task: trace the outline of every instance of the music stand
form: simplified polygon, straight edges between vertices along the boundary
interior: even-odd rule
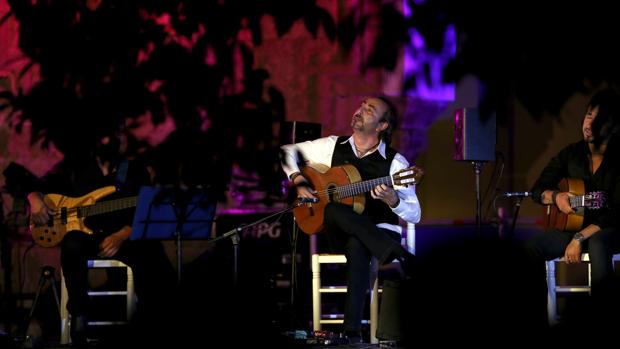
[[[174,239],[176,243],[177,273],[177,282],[181,283],[182,255],[182,240],[205,240],[210,238],[212,226],[215,215],[216,204],[207,189],[199,188],[186,189],[176,188],[146,187],[141,188],[138,196],[136,212],[133,220],[131,240],[150,239],[168,240]]]

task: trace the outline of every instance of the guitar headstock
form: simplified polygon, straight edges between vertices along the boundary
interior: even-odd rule
[[[413,166],[396,172],[392,177],[395,185],[399,185],[404,186],[419,184],[425,172],[420,168],[416,166]]]
[[[592,209],[599,209],[605,206],[605,193],[601,191],[596,191],[594,192],[590,192],[584,196],[585,205],[584,206],[589,208]]]

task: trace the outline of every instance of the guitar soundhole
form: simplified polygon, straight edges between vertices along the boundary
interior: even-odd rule
[[[336,187],[332,185],[333,186],[327,186],[326,193],[327,191],[328,198],[328,202],[333,202],[338,200],[338,198],[337,193],[335,189]]]

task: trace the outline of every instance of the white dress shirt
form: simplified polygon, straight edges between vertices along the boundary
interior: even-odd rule
[[[283,153],[282,167],[288,178],[294,173],[300,171],[299,164],[299,154],[306,163],[301,165],[321,164],[330,167],[333,153],[338,139],[338,136],[330,136],[314,140],[281,146]],[[421,208],[415,192],[415,185],[410,185],[406,187],[396,185],[394,188],[400,200],[399,204],[391,210],[405,221],[412,223],[419,223],[421,216]],[[391,175],[400,170],[410,167],[409,162],[398,152],[391,162],[389,173]],[[378,147],[364,155],[364,157],[377,151],[386,159],[386,144],[381,140]],[[400,226],[386,223],[379,223],[378,227],[395,231],[401,233],[402,228]],[[343,142],[349,142],[352,148],[353,153],[356,154],[354,141],[352,136]]]

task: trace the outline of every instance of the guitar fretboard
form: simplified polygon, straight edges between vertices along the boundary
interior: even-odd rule
[[[579,207],[584,207],[585,205],[585,195],[577,195],[579,196],[575,196],[569,197],[570,205],[572,208]]]
[[[115,211],[124,209],[136,206],[137,200],[137,196],[101,202],[86,206],[78,207],[77,210],[79,217],[86,217],[94,215],[102,214]]]
[[[348,184],[337,188],[336,191],[336,195],[337,199],[349,197],[357,195],[371,191],[372,189],[381,184],[386,184],[392,186],[392,181],[391,176],[382,177],[370,180]]]

